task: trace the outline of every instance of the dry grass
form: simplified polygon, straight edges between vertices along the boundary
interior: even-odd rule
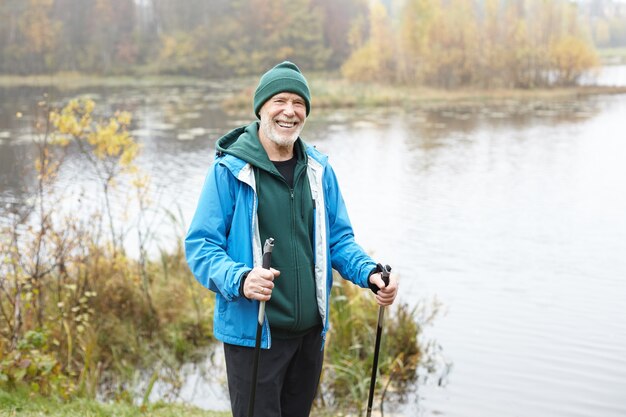
[[[311,78],[310,86],[313,93],[312,106],[316,109],[361,108],[376,107],[399,107],[432,109],[454,105],[455,107],[464,106],[470,107],[482,105],[497,104],[503,101],[527,101],[563,99],[608,94],[626,94],[626,87],[587,86],[531,89],[491,89],[465,88],[452,90],[438,89],[416,86],[394,86],[382,83],[357,83],[337,78],[320,78]],[[249,108],[254,91],[252,84],[232,96],[224,100],[223,106],[226,111],[233,113]]]

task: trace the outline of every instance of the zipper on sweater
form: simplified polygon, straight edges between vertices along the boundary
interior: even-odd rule
[[[292,254],[295,264],[295,289],[296,307],[294,312],[295,314],[295,320],[294,327],[297,327],[299,324],[301,316],[300,309],[301,300],[300,291],[300,280],[298,262],[296,239],[296,222],[295,193],[292,187],[289,191],[290,193],[291,221],[291,234]],[[295,179],[294,182],[295,185]]]
[[[295,288],[296,292],[297,307],[295,311],[295,327],[299,326],[302,316],[301,310],[302,308],[301,281],[300,272],[297,253],[298,249],[296,243],[297,242],[296,235],[296,224],[297,212],[295,200],[295,190],[302,176],[303,171],[295,172],[293,186],[289,189],[291,200],[291,211],[292,223],[291,227],[292,239],[292,244],[293,258],[295,262],[296,282]]]
[[[294,312],[295,316],[294,328],[298,327],[300,323],[302,314],[301,313],[301,303],[302,299],[301,294],[300,277],[300,273],[298,261],[296,239],[296,217],[297,211],[295,205],[295,189],[304,171],[300,171],[294,176],[293,183],[293,187],[290,186],[282,175],[276,175],[284,183],[288,190],[290,198],[291,222],[291,245],[292,255],[295,262],[295,297],[297,301],[296,306],[297,306]]]

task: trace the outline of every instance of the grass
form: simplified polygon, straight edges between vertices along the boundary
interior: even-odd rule
[[[0,417],[18,416],[23,417],[68,417],[72,416],[91,417],[133,417],[139,415],[153,417],[178,417],[183,415],[187,417],[226,417],[231,416],[231,412],[219,412],[202,410],[196,407],[178,404],[155,403],[144,408],[124,403],[103,404],[94,400],[76,399],[70,402],[62,402],[53,398],[46,398],[39,396],[32,396],[24,392],[11,392],[10,394],[5,391],[0,390]]]
[[[330,311],[332,325],[326,342],[324,369],[315,410],[319,413],[337,413],[325,415],[360,415],[364,413],[365,401],[368,397],[378,314],[378,308],[371,293],[341,280],[336,280],[333,289]],[[374,400],[374,408],[379,409],[381,402],[387,410],[390,404],[403,400],[418,382],[418,368],[426,381],[428,376],[447,371],[440,366],[435,365],[433,351],[423,336],[423,329],[432,323],[440,311],[440,303],[422,301],[412,308],[403,303],[397,303],[387,311],[378,367],[379,373]]]
[[[232,417],[230,412],[203,410],[193,406],[178,404],[156,403],[145,407],[141,407],[124,403],[112,403],[106,404],[94,400],[76,399],[69,402],[63,402],[50,397],[32,396],[25,392],[15,392],[9,393],[0,389],[0,417],[77,417],[134,417],[138,416],[153,417]],[[334,411],[315,409],[311,412],[311,417],[357,417],[357,415],[334,410]],[[384,413],[389,417],[399,416],[392,413]],[[374,410],[373,415],[378,416],[378,412]]]
[[[51,132],[41,133],[45,138],[38,146],[42,156],[34,166],[39,179],[38,201],[20,203],[20,216],[13,213],[10,207],[0,210],[0,217],[4,220],[0,226],[0,285],[3,289],[0,307],[4,320],[0,320],[0,388],[31,387],[33,391],[63,398],[95,398],[97,392],[108,398],[123,391],[132,396],[133,382],[139,370],[150,370],[156,378],[177,374],[181,364],[199,359],[208,354],[213,341],[212,332],[213,297],[195,281],[186,263],[181,238],[175,237],[176,247],[156,258],[148,258],[145,250],[151,231],[142,221],[150,208],[145,188],[147,179],[134,182],[136,198],[126,200],[142,209],[141,217],[115,225],[109,204],[109,192],[114,193],[111,180],[131,173],[128,168],[136,154],[137,145],[127,133],[125,118],[105,122],[115,128],[108,135],[96,137],[105,130],[103,122],[96,121],[90,116],[96,104],[89,100],[72,100],[61,112],[43,116],[51,121],[55,134],[69,135],[68,126],[75,126],[71,134],[77,146],[85,146],[87,140],[102,140],[101,145],[108,149],[107,155],[99,154],[93,149],[86,150],[94,173],[107,172],[110,176],[90,193],[83,188],[80,195],[90,195],[85,199],[98,201],[98,190],[104,190],[106,204],[99,207],[74,207],[72,213],[57,208],[57,202],[74,196],[60,194],[53,197],[55,181],[63,163],[68,140],[53,146]],[[140,257],[128,257],[120,236],[133,228],[140,237]],[[106,242],[102,237],[103,219],[109,218],[110,234]],[[173,226],[180,228],[182,224],[175,215],[170,215]],[[38,120],[37,126],[47,125]],[[76,117],[81,120],[79,129]],[[28,226],[29,233],[22,232]]]
[[[150,75],[144,76],[123,75],[117,76],[103,76],[70,72],[61,72],[52,74],[20,76],[22,75],[0,75],[0,87],[41,87],[54,86],[60,89],[70,90],[91,87],[127,87],[131,86],[135,87],[184,86],[197,86],[210,84],[215,81],[189,76],[154,76]]]
[[[382,83],[357,83],[344,80],[336,77],[319,77],[311,78],[310,83],[311,89],[314,93],[312,105],[316,110],[321,109],[392,107],[433,109],[449,106],[472,106],[490,104],[497,104],[503,101],[525,101],[563,99],[604,94],[626,94],[626,87],[585,86],[531,89],[493,89],[465,88],[450,90],[430,88],[418,86],[394,86]],[[253,83],[222,102],[224,109],[232,114],[248,108],[254,92]]]
[[[310,87],[314,93],[313,105],[317,109],[394,106],[407,107],[436,107],[452,103],[464,105],[473,105],[503,100],[528,100],[575,97],[583,95],[612,94],[626,94],[626,87],[583,86],[577,87],[525,89],[495,89],[465,88],[450,90],[430,88],[418,86],[394,86],[383,83],[361,83],[347,81],[335,73],[314,73],[309,74]],[[156,75],[138,76],[102,76],[69,72],[55,74],[23,76],[15,75],[0,75],[0,87],[30,87],[53,86],[61,89],[70,90],[91,87],[154,87],[177,86],[206,86],[226,82],[239,92],[226,99],[223,104],[227,111],[234,112],[240,109],[248,109],[257,81],[257,77],[249,77],[226,80],[213,80],[187,76],[160,76]],[[601,50],[601,57],[626,60],[626,47]]]

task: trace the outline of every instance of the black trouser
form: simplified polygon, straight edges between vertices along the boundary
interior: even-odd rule
[[[255,398],[254,417],[308,417],[316,392],[322,368],[323,358],[321,328],[317,327],[300,337],[291,339],[273,339],[270,350],[261,349]],[[231,405],[233,417],[246,417],[248,410],[254,353],[254,348],[224,344],[224,348]]]

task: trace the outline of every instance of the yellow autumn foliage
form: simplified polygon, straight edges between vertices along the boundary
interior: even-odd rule
[[[374,81],[388,79],[393,76],[394,64],[394,55],[393,30],[385,7],[378,1],[373,1],[371,5],[369,18],[370,36],[366,43],[356,50],[350,58],[344,64],[341,69],[343,76],[354,81]]]
[[[596,53],[587,36],[574,5],[566,0],[521,0],[514,2],[504,2],[496,0],[405,0],[395,3],[397,7],[387,14],[387,7],[379,0],[372,0],[370,4],[369,31],[367,37],[353,46],[354,50],[342,67],[342,75],[352,81],[380,81],[402,84],[417,84],[449,88],[472,86],[528,88],[575,84],[584,73],[591,71],[599,64]]]
[[[136,169],[133,164],[140,148],[128,131],[132,118],[131,113],[124,111],[117,112],[111,117],[97,122],[94,118],[95,102],[88,98],[72,99],[61,111],[53,111],[50,115],[50,121],[56,130],[54,140],[61,145],[68,144],[70,140],[76,141],[80,148],[97,158],[91,162],[99,166],[101,172],[106,173],[109,178],[120,172],[134,172]],[[88,145],[88,149],[83,148]]]
[[[580,77],[588,69],[599,65],[599,58],[597,54],[590,44],[583,39],[569,35],[557,39],[550,45],[550,56],[554,67],[558,74],[562,84],[567,85],[575,84]]]

